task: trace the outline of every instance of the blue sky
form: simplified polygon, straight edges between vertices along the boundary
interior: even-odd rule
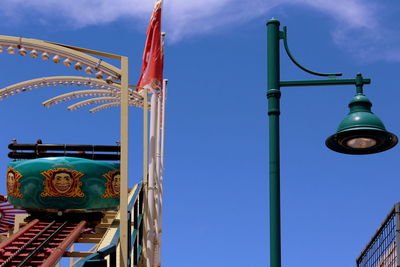
[[[266,20],[275,17],[288,27],[289,46],[299,62],[314,70],[324,72],[343,72],[345,78],[353,78],[359,71],[373,82],[363,90],[373,104],[373,110],[382,120],[389,131],[400,135],[400,123],[397,109],[400,96],[398,81],[400,61],[400,22],[398,18],[400,7],[397,1],[325,0],[247,0],[213,0],[199,1],[165,0],[162,26],[167,35],[164,76],[169,79],[167,107],[166,160],[162,266],[181,267],[214,266],[222,267],[269,266],[267,105],[266,92]],[[335,130],[348,111],[347,105],[356,91],[352,86],[286,88],[282,90],[281,117],[282,266],[322,267],[354,266],[357,257],[398,198],[399,178],[399,147],[376,155],[354,156],[339,154],[326,149],[324,142]],[[130,83],[138,81],[147,24],[154,1],[122,0],[80,1],[73,6],[70,1],[38,0],[34,1],[2,0],[0,34],[41,39],[125,55],[130,57]],[[23,143],[35,142],[39,138],[48,143],[113,144],[119,139],[119,113],[117,108],[90,115],[85,108],[71,113],[65,109],[71,103],[61,104],[48,109],[41,106],[41,102],[56,95],[80,88],[50,87],[21,94],[0,102],[3,130],[0,134],[0,172],[5,173],[8,160],[7,144],[14,138]],[[3,53],[0,57],[1,66],[0,87],[35,78],[54,75],[84,75],[59,64]],[[141,167],[142,112],[133,107],[130,112],[130,185],[140,181]],[[281,50],[281,80],[318,79],[297,69]],[[5,193],[5,178],[0,185],[0,192]]]

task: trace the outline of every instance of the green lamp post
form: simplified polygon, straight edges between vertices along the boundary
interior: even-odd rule
[[[280,157],[279,124],[281,87],[302,86],[349,85],[356,85],[356,94],[349,105],[350,112],[343,120],[340,124],[336,133],[329,137],[326,141],[327,147],[337,152],[348,154],[369,154],[381,152],[389,149],[395,146],[399,139],[393,134],[387,131],[379,118],[371,112],[371,103],[363,93],[363,84],[370,84],[371,80],[363,78],[361,74],[357,74],[356,79],[336,79],[343,74],[339,73],[321,73],[310,70],[298,63],[289,50],[287,42],[287,31],[285,26],[280,32],[280,23],[277,19],[272,19],[267,22],[268,45],[267,49],[268,87],[267,95],[268,99],[269,133],[269,158],[270,222],[270,267],[281,267],[281,248],[280,195]],[[314,75],[328,77],[328,79],[322,80],[280,81],[280,40],[283,40],[285,49],[292,62],[302,70]]]

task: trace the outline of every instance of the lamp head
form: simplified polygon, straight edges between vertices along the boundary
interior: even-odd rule
[[[397,144],[398,140],[397,136],[387,131],[383,123],[376,115],[371,112],[371,103],[367,97],[361,93],[358,93],[349,104],[350,112],[342,121],[339,126],[336,133],[328,138],[325,143],[326,143],[327,147],[334,151],[347,154],[371,154],[381,152],[389,149],[393,147]]]

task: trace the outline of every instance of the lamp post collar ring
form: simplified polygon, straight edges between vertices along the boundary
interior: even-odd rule
[[[273,89],[268,89],[267,92],[267,98],[275,97],[276,98],[280,98],[281,96],[281,91],[280,89],[276,89],[272,88]]]

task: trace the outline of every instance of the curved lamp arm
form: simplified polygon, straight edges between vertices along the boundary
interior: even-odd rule
[[[287,54],[293,63],[298,67],[304,71],[313,75],[320,76],[332,76],[330,77],[342,76],[342,73],[322,73],[313,71],[301,65],[294,57],[291,53],[288,46],[287,39],[287,28],[285,25],[283,28],[283,34],[282,38],[284,43],[285,51],[286,49]]]

